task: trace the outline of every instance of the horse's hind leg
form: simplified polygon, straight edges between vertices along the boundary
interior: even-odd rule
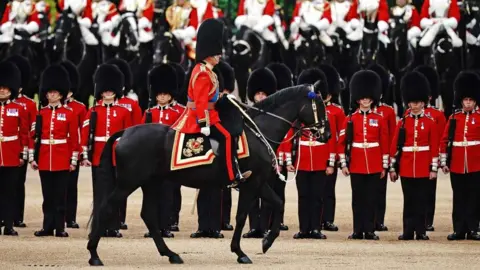
[[[162,187],[162,182],[155,179],[148,184],[142,188],[143,194],[143,200],[141,213],[141,217],[144,221],[150,233],[161,256],[165,256],[169,257],[169,262],[173,264],[181,264],[184,262],[179,255],[169,249],[163,239],[158,225],[159,223],[159,218],[160,218],[158,214],[159,202],[158,194],[160,194],[160,189],[164,187]]]
[[[265,184],[262,186],[260,198],[271,204],[272,210],[272,225],[271,230],[267,233],[262,241],[262,249],[263,253],[266,253],[280,233],[280,226],[282,213],[284,212],[284,207],[281,199],[273,190],[269,185]],[[282,180],[276,179],[274,181],[280,181]]]

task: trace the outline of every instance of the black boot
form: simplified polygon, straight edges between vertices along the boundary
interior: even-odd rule
[[[322,234],[320,230],[314,230],[310,232],[310,237],[308,238],[317,239],[327,239],[327,237],[323,234]]]
[[[212,230],[214,231],[210,231],[209,234],[209,238],[219,239],[224,238],[224,235],[219,231]]]
[[[193,238],[205,238],[209,237],[209,232],[204,231],[200,230],[199,230],[196,232],[191,234],[190,237]]]
[[[458,240],[465,240],[465,233],[459,233],[455,232],[447,236],[447,240],[451,241]]]
[[[165,229],[163,230],[161,230],[161,234],[163,238],[174,238],[174,234],[170,231]]]
[[[379,224],[377,225],[375,230],[378,231],[388,231],[388,227],[383,224]]]
[[[426,231],[430,231],[433,232],[435,230],[433,225],[427,225],[426,227]]]
[[[289,229],[290,228],[286,225],[282,223],[280,225],[280,230],[283,231],[288,231]]]
[[[34,236],[38,237],[53,236],[54,234],[53,230],[51,231],[47,231],[43,229],[39,230],[41,231],[35,231]]]
[[[429,240],[429,237],[425,234],[417,234],[416,236],[416,240]]]
[[[234,229],[232,225],[227,223],[226,223],[222,225],[222,230],[227,231],[233,231]]]
[[[71,222],[67,222],[66,225],[67,228],[71,228],[78,229],[80,228],[78,223],[77,223],[74,221],[69,221]]]
[[[260,230],[255,229],[251,229],[251,230],[243,235],[243,238],[263,238],[265,233]]]
[[[7,236],[18,236],[18,232],[11,228],[4,228],[4,232],[3,234]]]
[[[301,231],[297,233],[292,237],[295,239],[305,239],[309,238],[310,234],[306,232],[301,232]]]
[[[179,230],[178,223],[175,223],[170,226],[170,231],[174,232],[178,232]]]
[[[368,240],[379,240],[379,238],[376,234],[372,232],[367,232],[369,233],[365,233],[365,239]]]
[[[476,241],[480,240],[480,234],[479,234],[476,232],[472,231],[472,232],[467,233],[467,239],[470,240],[476,240]]]
[[[360,240],[364,239],[364,237],[363,233],[357,233],[355,232],[348,236],[348,239],[353,240]]]
[[[15,227],[23,228],[27,227],[25,223],[22,221],[15,221],[13,225]]]
[[[338,231],[338,227],[334,224],[331,222],[325,222],[323,225],[323,229],[327,231]]]
[[[247,178],[249,178],[250,177],[252,173],[251,171],[247,171],[242,173],[241,171],[236,157],[234,159],[234,168],[236,173],[235,175],[235,179],[234,179],[232,184],[230,187],[234,188],[238,186],[241,183],[245,182]]]
[[[402,240],[404,241],[408,240],[412,240],[414,239],[414,235],[412,234],[408,234],[404,233],[398,237],[398,240]]]
[[[120,230],[127,230],[128,229],[128,225],[124,222],[121,222],[120,225]]]
[[[61,238],[69,237],[69,234],[63,230],[56,230],[55,235],[55,237],[63,237]]]

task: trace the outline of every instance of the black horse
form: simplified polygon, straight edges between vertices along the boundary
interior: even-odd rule
[[[302,71],[309,68],[316,67],[321,64],[327,63],[327,56],[325,47],[320,38],[321,33],[316,27],[310,27],[306,30],[300,29],[300,34],[303,39],[300,46],[296,49],[295,54],[296,61],[296,66],[294,70],[294,76],[298,76]]]
[[[365,20],[363,31],[363,37],[361,41],[357,56],[357,60],[359,65],[364,68],[374,63],[379,63],[379,57],[381,57],[380,52],[381,48],[380,47],[380,42],[378,38],[378,31],[376,22],[370,22]]]
[[[109,139],[102,154],[98,177],[98,186],[96,190],[104,199],[100,206],[94,202],[92,226],[87,247],[91,254],[90,265],[103,265],[97,252],[99,242],[113,209],[139,187],[143,189],[143,204],[141,216],[152,235],[160,255],[169,257],[170,263],[184,263],[179,255],[167,248],[158,228],[158,195],[163,181],[168,180],[193,188],[200,188],[216,186],[220,188],[225,186],[227,182],[224,159],[220,157],[208,165],[172,171],[170,168],[175,131],[161,124],[148,124],[132,127],[116,134]],[[252,176],[244,183],[239,186],[239,200],[235,230],[231,244],[231,251],[237,254],[239,263],[252,263],[247,255],[241,250],[240,241],[247,214],[256,197],[260,197],[271,203],[274,210],[272,228],[262,241],[263,253],[269,249],[279,234],[280,214],[283,210],[282,202],[266,182],[273,176],[275,159],[274,153],[279,145],[272,143],[268,149],[266,140],[273,142],[281,142],[295,120],[304,123],[302,129],[310,129],[317,135],[318,141],[325,142],[330,136],[325,107],[322,99],[312,91],[312,86],[302,85],[282,90],[255,105],[256,109],[246,111],[263,134],[255,131],[254,124],[248,122],[244,124],[250,155],[240,160],[240,167],[253,172]],[[232,110],[239,113],[232,105],[237,102],[221,98],[217,104],[228,103],[227,107],[231,116]],[[115,171],[111,161],[114,142],[121,137],[115,150],[117,166]],[[199,134],[194,137],[201,137],[208,143],[208,139]],[[224,123],[242,123],[242,121],[230,121]]]

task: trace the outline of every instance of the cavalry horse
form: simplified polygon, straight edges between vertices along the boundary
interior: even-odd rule
[[[184,263],[179,255],[168,248],[161,235],[158,225],[158,195],[161,190],[163,181],[168,180],[191,188],[224,187],[229,183],[225,166],[225,157],[221,156],[212,160],[210,164],[193,167],[187,163],[179,170],[173,168],[180,158],[187,156],[199,158],[196,154],[210,151],[209,145],[217,145],[201,134],[182,134],[162,124],[146,124],[132,127],[113,135],[107,142],[103,151],[98,172],[97,191],[101,196],[103,202],[94,203],[91,220],[91,230],[87,247],[91,256],[88,264],[95,266],[103,265],[97,251],[98,245],[106,225],[118,216],[113,213],[119,202],[124,200],[139,187],[143,189],[143,202],[141,216],[150,232],[161,256],[167,256],[172,264]],[[243,151],[250,154],[239,158],[240,167],[244,170],[251,170],[252,174],[246,182],[239,185],[239,201],[236,219],[236,225],[230,249],[236,254],[238,263],[252,263],[248,256],[243,252],[240,246],[241,235],[248,213],[256,197],[261,197],[273,206],[273,219],[271,231],[266,234],[262,242],[262,248],[264,253],[270,248],[279,234],[280,214],[284,211],[282,201],[266,182],[274,175],[276,162],[275,151],[295,121],[303,124],[297,133],[307,129],[312,131],[319,142],[326,142],[331,136],[324,103],[319,94],[315,90],[316,86],[304,85],[287,88],[268,97],[241,114],[237,107],[242,105],[228,95],[223,97],[215,104],[220,113],[220,117],[233,136],[243,134],[238,141],[243,141]],[[112,164],[113,145],[119,139],[115,151],[117,167],[116,172]],[[242,122],[242,114],[253,121]],[[238,127],[228,127],[236,123]]]
[[[327,63],[327,56],[325,47],[320,38],[321,33],[316,27],[310,27],[306,30],[300,29],[299,33],[300,33],[302,40],[300,46],[294,51],[295,57],[295,67],[293,71],[295,77],[298,77],[303,70],[310,68],[318,67],[321,64]]]

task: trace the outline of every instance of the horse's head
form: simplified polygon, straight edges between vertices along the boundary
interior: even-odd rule
[[[72,29],[76,26],[77,26],[77,22],[75,13],[73,13],[70,8],[63,10],[61,15],[58,21],[57,22],[56,28],[54,34],[54,39],[53,50],[56,51],[63,49],[66,43],[66,41],[71,32]]]
[[[359,62],[362,66],[366,66],[373,62],[377,61],[376,60],[379,49],[378,30],[375,22],[365,21],[363,32],[363,37],[361,42],[361,46],[359,54]]]
[[[324,46],[320,40],[320,31],[315,27],[310,27],[307,29],[300,29],[300,34],[304,39],[304,41],[298,49],[298,53],[303,54],[308,67],[314,66],[316,63],[320,63],[324,60],[325,56]]]

